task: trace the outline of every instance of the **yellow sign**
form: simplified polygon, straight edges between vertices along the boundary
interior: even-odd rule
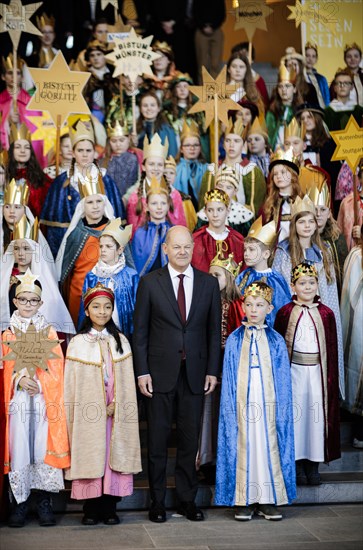
[[[56,142],[56,127],[54,124],[52,119],[49,114],[45,113],[40,116],[27,116],[27,118],[30,122],[36,126],[36,130],[32,134],[32,140],[43,140],[43,154],[46,155],[53,149],[55,148]],[[68,125],[61,129],[61,135],[69,132]]]
[[[246,2],[243,0],[235,10],[236,22],[234,28],[234,30],[244,29],[247,35],[248,41],[252,42],[254,34],[257,29],[267,31],[267,27],[266,18],[274,11],[266,5],[265,1],[261,0],[255,0],[252,2]]]
[[[37,9],[41,6],[43,2],[39,2],[23,6],[20,0],[11,0],[9,5],[0,2],[0,14],[2,19],[0,21],[0,33],[4,32],[8,32],[14,48],[17,49],[22,31],[27,33],[42,36],[41,32],[30,20],[30,19]]]
[[[363,2],[360,0],[334,0],[334,2],[326,2],[326,10],[330,10],[331,14],[330,17],[336,20],[333,34],[330,29],[323,25],[320,19],[315,16],[304,22],[301,25],[302,52],[304,53],[304,46],[308,41],[317,45],[318,49],[318,61],[316,67],[317,71],[326,77],[329,83],[333,80],[334,75],[338,67],[344,67],[344,51],[345,45],[355,42],[362,46],[362,36]],[[319,7],[324,6],[324,2],[318,2]]]
[[[3,360],[15,361],[14,369],[14,373],[26,368],[31,376],[34,376],[37,368],[47,371],[48,369],[47,361],[53,359],[58,359],[61,357],[52,351],[62,340],[48,338],[51,327],[49,326],[42,330],[37,331],[33,323],[31,321],[25,333],[15,328],[15,332],[16,340],[4,341],[4,344],[10,348],[12,351],[0,359]]]
[[[363,157],[363,128],[360,128],[352,114],[344,130],[336,131],[331,131],[330,134],[337,146],[331,159],[332,161],[345,160],[354,174],[358,166],[360,161]]]
[[[200,99],[196,102],[188,112],[190,114],[205,111],[205,126],[207,129],[215,115],[215,97],[217,94],[217,114],[218,118],[228,127],[228,110],[242,110],[241,106],[229,97],[232,94],[236,91],[236,84],[230,85],[226,84],[227,79],[226,72],[226,65],[219,74],[215,80],[203,65],[202,72],[203,86],[189,86],[190,91]]]
[[[161,54],[154,52],[150,45],[154,36],[143,38],[136,34],[134,28],[131,28],[130,34],[127,38],[121,39],[115,37],[114,41],[115,47],[113,51],[105,57],[115,66],[113,77],[119,76],[122,74],[129,77],[132,82],[136,82],[137,77],[145,73],[150,75],[152,72],[151,66],[153,61],[161,56]]]
[[[301,23],[308,23],[313,20],[316,24],[320,24],[332,34],[336,34],[336,25],[337,21],[335,4],[332,2],[315,2],[313,1],[302,3],[298,0],[294,6],[287,6],[291,12],[287,19],[290,20],[295,20],[296,28],[298,28]]]
[[[58,52],[48,69],[28,68],[36,85],[36,90],[27,107],[29,109],[47,111],[55,124],[57,124],[57,115],[61,117],[61,127],[70,113],[91,114],[88,106],[82,94],[83,89],[91,75],[90,73],[70,70],[61,51]]]

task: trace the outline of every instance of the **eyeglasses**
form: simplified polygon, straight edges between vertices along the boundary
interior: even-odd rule
[[[17,299],[19,304],[21,305],[25,305],[29,304],[32,306],[37,306],[40,302],[42,300],[38,299],[27,299],[23,297],[19,298],[15,298]]]
[[[335,83],[338,87],[349,87],[353,84],[352,83],[351,81],[347,82],[349,81],[339,81]]]
[[[199,143],[197,144],[188,144],[182,146],[185,148],[197,148],[201,146]]]

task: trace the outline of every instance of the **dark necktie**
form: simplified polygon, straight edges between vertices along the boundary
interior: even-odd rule
[[[184,274],[179,274],[178,277],[180,281],[179,284],[177,298],[178,305],[182,320],[183,324],[185,324],[186,320],[186,304],[185,293],[184,289],[183,280],[185,276]]]

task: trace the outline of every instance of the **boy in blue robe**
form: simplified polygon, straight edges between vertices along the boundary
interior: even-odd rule
[[[228,337],[226,345],[223,368],[217,454],[217,466],[215,504],[235,507],[234,519],[242,521],[250,520],[255,513],[269,520],[279,520],[283,517],[276,505],[290,504],[296,497],[296,490],[292,395],[290,368],[288,353],[284,340],[276,331],[264,324],[266,315],[272,311],[272,289],[265,283],[257,281],[245,288],[244,305],[247,320]]]
[[[254,282],[259,281],[264,282],[273,289],[272,304],[274,306],[272,310],[266,317],[266,322],[269,326],[273,327],[277,311],[286,304],[291,301],[291,293],[288,285],[282,274],[268,267],[268,262],[277,238],[276,229],[276,225],[274,220],[262,226],[262,217],[260,216],[252,225],[245,240],[244,261],[247,267],[237,278],[236,282],[243,296],[247,286]]]

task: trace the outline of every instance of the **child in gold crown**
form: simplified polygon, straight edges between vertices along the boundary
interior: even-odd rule
[[[217,454],[217,472],[215,501],[217,505],[235,507],[235,520],[249,521],[255,512],[269,520],[280,520],[283,516],[276,506],[289,503],[296,498],[292,396],[289,358],[284,340],[278,333],[265,324],[265,317],[272,309],[272,289],[264,283],[257,281],[246,288],[244,298],[244,308],[247,320],[228,337],[224,356]]]
[[[315,266],[302,262],[292,270],[291,283],[294,295],[292,301],[281,308],[276,317],[275,328],[285,339],[290,354],[294,413],[295,452],[297,485],[320,485],[319,463],[334,460],[340,457],[339,417],[339,385],[337,331],[335,317],[332,310],[321,303],[318,296],[318,272]]]

